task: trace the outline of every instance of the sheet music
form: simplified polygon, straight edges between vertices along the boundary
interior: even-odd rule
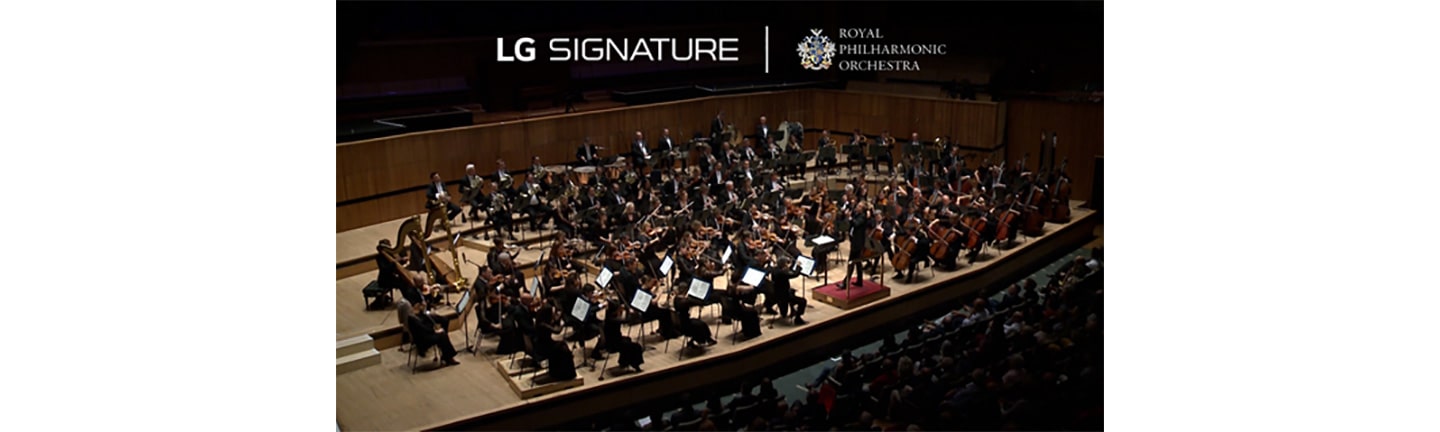
[[[795,265],[799,268],[801,273],[806,276],[814,276],[814,269],[816,262],[815,260],[807,256],[801,255],[797,255]]]
[[[578,299],[577,297],[571,312],[572,317],[584,322],[588,314],[590,306],[591,306],[589,302],[583,299]]]
[[[754,268],[747,268],[745,275],[742,278],[742,283],[753,287],[757,287],[762,283],[766,273]]]
[[[603,267],[596,279],[596,283],[602,288],[607,288],[609,282],[613,275],[612,271],[607,267]]]
[[[463,313],[466,309],[470,300],[470,292],[470,290],[463,291],[459,300],[456,304],[456,311],[459,313]]]
[[[699,279],[691,279],[688,295],[698,300],[704,300],[708,295],[710,288],[711,288],[710,283]]]
[[[835,239],[826,235],[821,235],[811,240],[818,246],[821,245],[825,245],[831,243],[835,241]]]
[[[728,260],[732,253],[732,247],[727,245],[727,246],[724,252],[721,257],[721,263],[725,263],[729,261]]]
[[[630,306],[641,312],[646,312],[651,301],[655,297],[647,291],[642,289],[643,290],[637,290],[635,295],[631,302]]]
[[[674,262],[668,254],[664,259],[660,265],[659,270],[662,276],[667,276]]]

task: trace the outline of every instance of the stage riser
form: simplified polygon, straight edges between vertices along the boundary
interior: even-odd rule
[[[374,348],[373,340],[368,334],[359,336],[339,341],[337,341],[337,359],[340,358],[365,351]]]
[[[380,351],[373,349],[369,349],[359,353],[353,354],[337,359],[337,375],[352,372],[381,364],[381,360]]]

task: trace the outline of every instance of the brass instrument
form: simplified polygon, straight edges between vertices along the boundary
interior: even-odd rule
[[[502,171],[497,174],[497,180],[499,187],[503,190],[508,190],[514,187],[514,177],[503,171]]]
[[[471,176],[467,175],[465,179],[469,184],[464,196],[461,197],[462,205],[473,202],[476,195],[483,189],[484,179],[478,176]]]

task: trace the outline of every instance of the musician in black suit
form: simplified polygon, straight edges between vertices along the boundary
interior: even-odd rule
[[[828,130],[823,130],[822,134],[817,142],[817,149],[830,148],[835,148],[835,142],[830,137]],[[836,156],[826,156],[817,158],[817,165],[823,167],[833,167],[837,162]]]
[[[856,128],[852,134],[852,139],[850,143],[856,149],[856,153],[850,157],[847,157],[847,164],[854,162],[859,162],[860,169],[863,170],[864,166],[867,162],[866,155],[868,151],[867,146],[867,140],[860,129]]]
[[[451,201],[443,182],[437,171],[430,174],[430,183],[427,187],[426,195],[427,199],[426,206],[427,210],[433,211],[441,208],[445,208],[447,212],[447,219],[453,220],[458,215],[462,216],[462,221],[468,221],[463,215],[463,209]],[[438,220],[430,220],[423,235],[427,238],[433,227],[433,223]]]
[[[651,157],[650,152],[644,140],[643,132],[637,130],[635,133],[635,137],[632,146],[630,154],[633,159],[638,160],[648,159]]]
[[[466,164],[466,175],[462,180],[459,187],[462,197],[462,204],[467,204],[472,207],[467,216],[471,219],[478,219],[478,211],[484,206],[481,201],[483,195],[481,192],[484,180],[476,171],[474,164]]]
[[[576,154],[576,160],[582,165],[595,166],[601,164],[602,159],[599,152],[602,148],[593,144],[590,138],[586,137],[584,142],[581,146],[577,147]]]
[[[766,269],[771,280],[771,295],[775,298],[774,302],[780,307],[779,313],[780,317],[793,317],[794,324],[801,325],[806,323],[801,317],[807,306],[807,300],[803,296],[796,296],[791,287],[790,280],[800,275],[799,271],[792,263],[788,257],[780,257],[773,268]]]
[[[877,154],[872,156],[871,162],[873,171],[879,172],[878,167],[879,163],[883,161],[887,167],[887,172],[894,173],[894,163],[891,155],[892,145],[890,136],[888,130],[885,130],[880,137],[877,138],[876,144],[881,145],[881,151]]]
[[[760,116],[759,121],[756,127],[755,138],[757,139],[754,141],[763,145],[770,142],[771,135],[771,131],[767,123],[767,120],[765,116]]]
[[[869,217],[869,206],[868,201],[861,201],[857,208],[852,212],[850,230],[847,234],[850,250],[846,274],[842,283],[847,286],[853,282],[857,285],[863,283],[863,260],[867,242],[870,238],[871,227],[872,222]],[[852,274],[856,277],[851,279]]]
[[[407,320],[406,326],[414,342],[417,354],[423,357],[431,347],[438,347],[441,351],[441,362],[447,366],[460,364],[454,359],[457,353],[448,336],[448,320],[429,310],[424,310],[422,303],[413,303],[412,308],[413,313]]]
[[[712,146],[719,141],[724,131],[726,125],[723,119],[723,111],[719,111],[712,120],[710,128],[710,133]],[[718,146],[716,146],[714,150],[718,151]]]
[[[658,140],[655,152],[659,154],[660,158],[659,168],[667,170],[673,168],[674,157],[674,153],[677,149],[670,135],[670,131],[667,127],[662,130],[662,137]],[[688,167],[688,160],[682,159],[682,167]]]

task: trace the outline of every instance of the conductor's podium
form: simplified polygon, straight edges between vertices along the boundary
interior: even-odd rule
[[[515,367],[511,367],[512,362],[507,359],[497,359],[494,363],[496,368],[509,384],[510,389],[521,399],[527,399],[552,393],[584,385],[584,378],[578,374],[574,379],[563,381],[554,381],[541,384],[536,384],[535,379],[543,374],[543,368],[530,367],[530,368],[523,367],[524,361],[517,359],[514,363]]]

